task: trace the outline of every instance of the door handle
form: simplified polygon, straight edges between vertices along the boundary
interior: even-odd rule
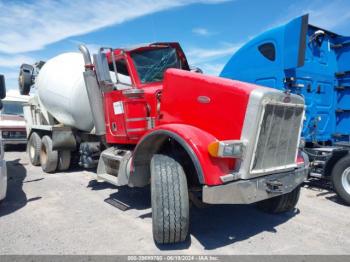
[[[317,93],[320,94],[321,92],[321,85],[318,85],[317,88]]]
[[[115,122],[112,122],[112,131],[117,131],[117,126]]]

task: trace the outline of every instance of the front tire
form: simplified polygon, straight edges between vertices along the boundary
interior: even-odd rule
[[[188,235],[189,223],[189,200],[186,175],[180,163],[170,156],[158,154],[153,156],[151,163],[151,191],[152,213],[153,235],[155,242],[159,244],[164,244],[175,243],[185,241]]]
[[[55,172],[58,164],[58,151],[56,151],[52,150],[52,141],[50,137],[49,136],[45,136],[42,138],[42,142],[40,154],[40,159],[42,170],[47,173],[51,173]]]
[[[335,164],[335,165],[332,172],[331,177],[334,189],[337,195],[348,205],[350,205],[350,156],[346,156],[342,158]]]
[[[261,201],[257,203],[257,207],[263,211],[269,213],[275,214],[282,213],[294,210],[296,205],[297,205],[300,195],[300,186],[299,186],[289,193],[275,197]]]

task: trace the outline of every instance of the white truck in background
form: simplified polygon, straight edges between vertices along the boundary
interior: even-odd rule
[[[0,137],[0,201],[4,199],[6,197],[7,187],[7,171],[6,162],[4,159],[4,151],[3,142],[1,136]],[[6,94],[5,81],[5,79],[3,75],[0,75],[0,109],[2,108],[2,104],[1,100],[5,98]]]
[[[0,131],[3,142],[5,149],[9,145],[19,146],[20,145],[27,145],[26,132],[26,124],[24,118],[23,111],[23,107],[24,103],[28,102],[30,96],[24,96],[19,94],[18,90],[9,90],[6,95],[6,96],[2,101],[2,108],[0,112]]]

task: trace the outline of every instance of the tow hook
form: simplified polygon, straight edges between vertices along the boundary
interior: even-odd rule
[[[271,180],[273,181],[267,181],[266,184],[266,191],[269,193],[283,193],[282,187],[283,189],[283,185],[280,181],[276,180]]]

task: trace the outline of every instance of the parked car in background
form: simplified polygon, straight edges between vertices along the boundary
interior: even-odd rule
[[[7,171],[6,162],[4,159],[4,153],[2,139],[0,135],[0,201],[4,199],[6,195],[7,187]],[[5,80],[3,75],[0,75],[0,109],[2,108],[2,104],[1,99],[3,99],[6,95],[5,84]]]
[[[4,199],[6,195],[7,187],[7,171],[6,162],[4,159],[4,149],[3,144],[1,139],[0,141],[0,179],[0,201]]]
[[[23,115],[23,104],[29,99],[14,92],[9,92],[6,97],[2,102],[2,107],[0,115],[0,130],[3,143],[5,147],[8,145],[17,145],[26,144],[26,128],[25,121]]]

